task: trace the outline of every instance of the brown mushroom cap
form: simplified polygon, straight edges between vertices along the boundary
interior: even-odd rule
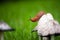
[[[35,22],[39,20],[42,16],[43,15],[46,13],[44,11],[40,11],[35,17],[30,19],[32,22]]]

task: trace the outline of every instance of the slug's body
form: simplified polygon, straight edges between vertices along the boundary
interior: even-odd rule
[[[44,12],[42,10],[41,12],[37,14],[34,18],[31,18],[31,21],[34,22],[38,21],[42,16],[43,14],[44,16]]]

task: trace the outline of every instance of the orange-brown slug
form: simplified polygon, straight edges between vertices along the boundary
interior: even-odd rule
[[[40,11],[35,17],[30,19],[32,22],[35,22],[39,20],[42,16],[43,15],[46,13],[44,11]]]

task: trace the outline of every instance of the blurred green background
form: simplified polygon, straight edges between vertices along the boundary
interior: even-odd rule
[[[54,18],[60,22],[60,2],[58,1],[19,1],[15,2],[17,1],[13,2],[9,1],[11,2],[0,2],[0,20],[3,20],[7,23],[13,28],[15,28],[15,31],[11,32],[4,32],[5,36],[4,34],[4,40],[38,40],[37,33],[33,32],[35,33],[31,33],[32,29],[37,25],[37,22],[34,23],[29,20],[31,16],[32,17],[33,17],[40,11],[45,11],[46,13],[50,12],[53,16]],[[55,40],[59,40],[60,38],[60,36],[56,37],[55,36]]]

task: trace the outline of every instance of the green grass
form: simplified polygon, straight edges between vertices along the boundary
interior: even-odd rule
[[[54,1],[39,1],[41,2],[37,1],[29,1],[31,2],[27,1],[23,1],[19,2],[6,2],[8,3],[4,2],[6,3],[1,3],[0,6],[0,20],[3,20],[7,23],[13,28],[15,28],[15,31],[11,32],[4,32],[5,36],[4,34],[4,39],[7,40],[38,40],[38,37],[36,35],[38,34],[34,33],[31,33],[32,29],[38,24],[36,22],[34,23],[29,20],[30,17],[34,17],[38,12],[42,10],[46,12],[47,13],[48,12],[52,13],[52,14],[56,20],[58,20],[60,23],[60,2],[56,1],[58,2]],[[56,40],[60,39],[59,37],[55,37]],[[37,37],[37,38],[36,39],[36,37]]]

